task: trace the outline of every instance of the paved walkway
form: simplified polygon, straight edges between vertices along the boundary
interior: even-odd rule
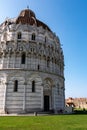
[[[44,116],[49,115],[53,115],[55,114],[45,113],[38,113],[34,112],[36,113],[31,113],[19,114],[0,114],[0,116]]]

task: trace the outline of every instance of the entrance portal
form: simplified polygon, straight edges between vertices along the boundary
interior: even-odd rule
[[[49,96],[45,95],[47,96],[44,96],[44,111],[49,111]]]

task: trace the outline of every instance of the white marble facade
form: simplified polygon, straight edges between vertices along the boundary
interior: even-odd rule
[[[49,28],[46,24],[43,23],[36,19],[35,15],[32,10],[26,9],[24,9],[17,18],[13,19],[8,19],[1,24],[0,27],[0,113],[17,113],[41,111],[52,111],[57,112],[61,110],[64,110],[65,103],[65,99],[64,72],[64,58],[63,53],[59,39]]]

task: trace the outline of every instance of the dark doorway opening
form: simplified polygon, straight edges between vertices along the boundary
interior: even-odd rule
[[[45,95],[47,96],[44,96],[44,111],[49,111],[49,96]]]

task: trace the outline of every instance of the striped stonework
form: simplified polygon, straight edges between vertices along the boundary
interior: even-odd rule
[[[7,19],[9,20],[3,22],[0,26],[0,113],[16,113],[40,111],[48,111],[52,110],[56,112],[60,110],[61,108],[63,111],[65,104],[65,96],[64,75],[64,58],[63,53],[59,39],[49,28],[47,25],[36,19],[34,12],[28,9],[22,11],[18,17],[14,19]],[[25,20],[23,19],[26,18]]]

